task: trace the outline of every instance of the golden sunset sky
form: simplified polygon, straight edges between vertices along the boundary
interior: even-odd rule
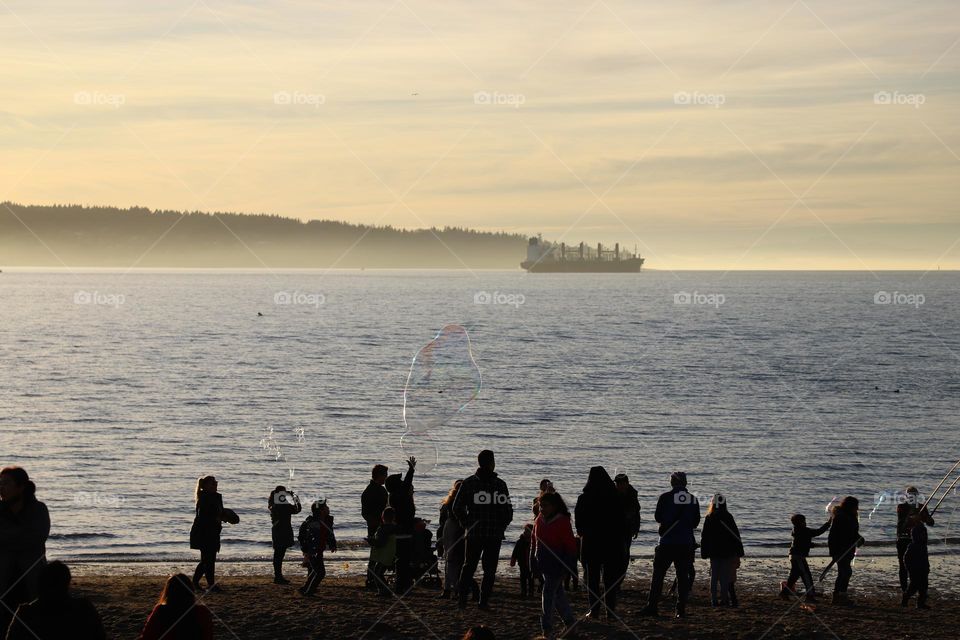
[[[390,0],[340,2],[106,1],[3,1],[0,5],[0,200],[39,204],[72,203],[275,214],[412,227],[454,225],[537,234],[556,240],[636,244],[652,268],[788,268],[813,269],[960,268],[960,44],[960,2],[942,1],[771,1],[630,2],[615,0],[505,2]]]

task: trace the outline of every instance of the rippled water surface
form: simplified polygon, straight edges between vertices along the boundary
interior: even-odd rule
[[[52,555],[77,559],[172,559],[187,555],[193,485],[200,474],[216,474],[226,503],[241,515],[241,525],[225,528],[224,558],[249,559],[266,556],[270,537],[265,495],[280,482],[307,496],[328,496],[343,540],[360,539],[359,496],[376,461],[400,471],[403,388],[412,356],[448,322],[467,326],[484,380],[480,397],[436,433],[440,465],[416,478],[418,512],[431,520],[451,480],[471,473],[477,450],[491,447],[498,454],[498,470],[517,497],[519,515],[507,537],[515,536],[540,477],[549,476],[572,503],[593,464],[628,473],[639,491],[646,521],[634,552],[648,553],[656,542],[651,509],[671,470],[686,469],[696,495],[725,491],[746,541],[758,553],[789,541],[789,515],[803,510],[816,522],[834,495],[859,495],[865,532],[870,543],[890,542],[893,514],[888,504],[869,517],[877,493],[915,483],[928,491],[960,455],[960,277],[954,273],[647,273],[614,275],[529,275],[517,272],[369,271],[247,273],[237,272],[130,272],[6,271],[0,275],[0,448],[4,462],[27,467],[53,515]],[[958,497],[952,495],[941,510],[938,536],[948,536]],[[259,442],[271,426],[285,459],[278,462]],[[879,292],[888,292],[893,304],[875,304]]]

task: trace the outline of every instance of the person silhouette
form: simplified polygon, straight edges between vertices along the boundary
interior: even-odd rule
[[[202,576],[206,578],[208,590],[216,593],[221,591],[221,587],[216,583],[215,574],[216,555],[220,549],[220,536],[222,529],[223,500],[218,490],[218,482],[214,476],[205,476],[198,480],[195,495],[196,504],[195,511],[195,518],[190,534],[190,547],[200,551],[200,560],[194,572],[192,583],[196,590],[201,590],[200,580]]]
[[[293,492],[288,492],[284,486],[277,486],[271,493],[268,499],[268,507],[271,518],[271,535],[274,552],[273,556],[274,584],[289,584],[289,580],[285,579],[283,575],[283,562],[287,549],[294,545],[294,536],[292,526],[292,516],[301,512],[302,506],[298,497]]]
[[[507,485],[494,471],[496,466],[494,452],[484,449],[478,456],[478,468],[475,474],[464,480],[454,500],[453,514],[466,533],[464,562],[458,585],[458,608],[465,608],[478,564],[482,561],[483,573],[478,606],[482,609],[489,609],[489,600],[493,591],[498,561],[505,530],[513,518],[513,509]]]
[[[213,640],[213,620],[211,612],[202,604],[197,603],[190,578],[183,574],[174,574],[167,579],[158,601],[150,614],[138,640]]]
[[[670,476],[671,490],[662,494],[658,500],[655,512],[655,521],[659,523],[660,540],[655,550],[653,572],[647,605],[639,612],[643,616],[657,616],[659,599],[662,592],[664,577],[672,564],[675,568],[677,579],[677,592],[676,617],[681,618],[686,616],[686,602],[690,591],[689,586],[690,568],[693,564],[696,543],[694,532],[700,521],[699,501],[687,489],[687,478],[684,472],[675,472]]]
[[[46,563],[45,544],[50,532],[50,519],[47,506],[36,499],[36,487],[23,467],[11,466],[0,470],[0,599],[3,603],[0,607],[0,628],[5,629],[13,612],[19,604],[33,600],[38,596],[40,571]]]
[[[42,568],[39,573],[38,584],[38,599],[30,603],[19,605],[6,636],[7,640],[56,640],[62,638],[82,638],[86,640],[103,640],[106,636],[99,614],[91,602],[85,598],[72,597],[70,593],[71,575],[67,566],[60,561],[53,561]]]

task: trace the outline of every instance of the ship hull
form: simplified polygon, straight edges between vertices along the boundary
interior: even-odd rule
[[[521,267],[532,273],[633,273],[640,272],[644,261],[643,257],[630,259],[602,261],[596,260],[545,260],[533,263],[529,261],[521,262]]]

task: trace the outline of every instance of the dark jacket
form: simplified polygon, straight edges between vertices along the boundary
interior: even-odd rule
[[[910,573],[928,573],[930,568],[928,554],[928,533],[926,527],[921,523],[911,528],[911,541],[906,550],[904,557],[904,561],[907,568]]]
[[[624,539],[628,537],[628,529],[624,503],[613,481],[602,467],[593,467],[583,493],[578,497],[574,512],[576,532],[582,538],[581,559],[605,558],[609,553],[622,551]]]
[[[659,497],[655,512],[655,520],[659,523],[660,545],[696,545],[695,530],[700,521],[699,503],[695,496],[689,493],[685,487],[674,487],[671,491],[665,492]]]
[[[269,507],[271,517],[272,529],[271,528],[273,548],[277,549],[288,549],[294,545],[294,536],[292,526],[292,516],[301,512],[302,506],[298,499],[292,504],[285,502],[276,502]]]
[[[502,539],[505,529],[513,519],[513,509],[506,483],[495,473],[478,468],[475,474],[465,479],[456,496],[453,507],[453,515],[464,529],[468,537],[493,537]]]
[[[362,493],[361,498],[361,514],[368,527],[368,536],[373,534],[380,525],[382,518],[382,514],[388,503],[388,493],[385,487],[371,480]]]
[[[89,640],[101,640],[106,637],[99,614],[90,601],[85,598],[71,597],[64,601],[44,601],[38,600],[28,604],[22,604],[18,609],[6,636],[7,640],[56,640],[70,638]]]
[[[334,531],[334,520],[331,515],[321,518],[311,514],[301,524],[298,535],[298,540],[303,553],[314,557],[325,550],[336,551],[337,546]]]
[[[522,571],[528,571],[530,567],[531,553],[531,547],[532,535],[525,535],[521,534],[515,544],[511,556],[511,566],[515,564],[519,566]]]
[[[626,520],[627,534],[630,539],[635,538],[639,533],[641,525],[640,504],[639,505],[638,493],[634,487],[628,484],[625,492],[618,492],[622,503]]]
[[[831,557],[837,559],[854,553],[857,547],[862,546],[864,541],[859,532],[859,523],[856,517],[848,512],[839,508],[835,510],[828,537],[828,546]]]
[[[201,492],[195,508],[195,518],[190,534],[190,548],[205,551],[220,551],[220,536],[222,529],[221,513],[223,509],[222,495],[218,493]]]
[[[897,540],[906,543],[911,541],[911,531],[917,524],[924,524],[930,526],[934,526],[935,522],[927,510],[916,505],[904,502],[897,505]]]
[[[0,501],[0,553],[12,553],[32,560],[45,556],[45,543],[50,533],[50,521],[48,509],[45,504],[31,496],[23,498],[23,506],[19,513],[14,513],[9,504]]]
[[[811,549],[814,545],[813,538],[821,535],[829,529],[831,525],[830,520],[816,530],[808,527],[794,527],[792,534],[793,540],[789,550],[789,555],[799,557],[807,557]]]
[[[416,510],[411,488],[413,484],[414,471],[413,467],[409,467],[402,479],[400,474],[394,474],[388,477],[385,484],[388,494],[388,504],[396,510],[396,523],[400,533],[413,533]]]
[[[744,556],[744,551],[740,533],[734,518],[727,510],[716,510],[704,518],[701,536],[701,556],[705,559],[739,558]]]

